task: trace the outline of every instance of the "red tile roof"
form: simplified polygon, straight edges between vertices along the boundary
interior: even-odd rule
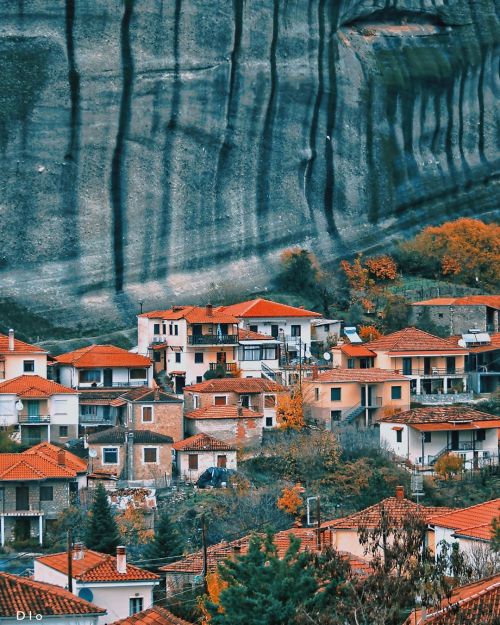
[[[428,608],[425,617],[421,609],[414,612],[409,616],[403,625],[452,625],[495,625],[499,622],[500,612],[500,575],[496,575],[455,589],[450,598],[443,599],[438,607]]]
[[[29,344],[15,338],[14,339],[14,351],[9,351],[9,336],[0,333],[0,353],[4,354],[15,353],[43,353],[47,354],[47,351],[38,346]]]
[[[207,307],[189,306],[178,306],[165,310],[160,310],[144,313],[138,316],[152,319],[173,320],[185,319],[189,323],[222,323],[235,324],[240,323],[238,319],[230,313],[228,313],[218,308],[212,308],[212,310],[207,310]]]
[[[66,467],[79,473],[85,473],[87,470],[87,461],[62,448],[47,442],[43,442],[34,446],[23,452],[23,454],[34,455],[42,454],[57,463],[61,453],[64,453],[64,462]]]
[[[238,328],[238,336],[240,341],[251,340],[251,341],[260,340],[266,340],[273,341],[277,340],[274,336],[268,335],[256,332],[242,328]]]
[[[439,352],[443,354],[466,354],[467,350],[460,348],[451,340],[438,337],[414,327],[409,327],[384,336],[378,339],[365,344],[366,348],[377,351],[400,352],[413,352],[417,353],[428,352]]]
[[[177,451],[228,451],[237,450],[237,447],[203,433],[200,433],[173,444],[173,448]]]
[[[108,624],[111,625],[193,625],[190,623],[177,617],[167,610],[159,606],[155,606],[153,607],[121,620]]]
[[[31,611],[34,621],[34,615],[39,613],[42,617],[57,616],[92,615],[101,615],[106,614],[106,610],[77,597],[68,591],[56,586],[11,574],[0,572],[0,618],[12,617],[12,621],[16,617],[18,610],[27,614]]]
[[[186,414],[185,417],[189,419],[226,419],[249,418],[262,418],[264,414],[242,407],[239,411],[239,407],[235,405],[227,405],[217,406],[213,405],[196,409]]]
[[[14,394],[20,397],[45,398],[57,394],[77,394],[77,391],[41,377],[37,375],[23,375],[0,383],[0,394]]]
[[[486,524],[475,527],[466,528],[462,530],[457,530],[454,535],[458,537],[477,539],[484,541],[490,541],[493,536],[493,529],[491,524]]]
[[[251,393],[276,392],[283,392],[288,390],[285,387],[271,380],[262,378],[216,378],[200,383],[184,387],[184,391],[200,393],[213,393],[230,392],[246,394]]]
[[[126,573],[117,573],[116,557],[87,549],[83,549],[83,558],[78,560],[72,559],[73,578],[83,582],[109,582],[132,581],[154,581],[159,579],[159,576],[151,572],[127,563],[126,569]],[[38,557],[36,560],[41,563],[62,573],[67,574],[67,552],[62,552]]]
[[[411,305],[418,306],[424,305],[435,306],[467,306],[476,305],[487,306],[495,308],[500,308],[500,295],[476,295],[472,296],[467,296],[454,298],[450,297],[436,298],[415,302]]]
[[[17,453],[0,453],[0,481],[20,481],[54,479],[71,479],[77,476],[76,470],[68,466],[62,466],[45,454],[39,453],[35,454]]]
[[[333,383],[348,382],[371,383],[376,383],[390,381],[407,382],[409,385],[409,379],[401,374],[393,371],[375,368],[365,369],[358,369],[336,368],[327,370],[321,373],[314,379],[308,378],[305,382],[312,383]]]
[[[497,421],[495,416],[466,406],[456,405],[448,406],[433,406],[416,408],[401,412],[391,416],[381,417],[379,422],[402,423],[410,425],[419,424],[444,423],[457,424],[471,422]]]
[[[57,356],[56,359],[59,364],[72,365],[77,368],[110,367],[123,367],[130,368],[135,367],[142,368],[151,366],[151,360],[144,356],[126,351],[127,350],[111,345],[93,345],[82,348]]]
[[[158,388],[151,388],[142,386],[133,388],[127,391],[120,396],[121,399],[128,401],[143,402],[148,403],[157,402],[178,403],[182,403],[181,399],[174,395],[166,392]]]
[[[275,302],[261,298],[251,300],[228,306],[219,307],[218,310],[222,311],[240,318],[271,318],[301,317],[308,318],[312,317],[319,318],[323,316],[319,313],[299,307],[295,307]]]
[[[455,530],[462,535],[463,534],[470,536],[469,530],[484,537],[486,533],[486,540],[491,538],[491,525],[493,520],[500,517],[500,498],[445,514],[434,515],[429,519],[429,523],[435,526],[443,527]],[[489,534],[485,530],[484,525],[490,528]]]
[[[372,351],[363,345],[351,344],[346,343],[339,346],[340,351],[348,356],[353,357],[375,357],[376,353]]]
[[[495,333],[490,333],[490,343],[482,345],[474,346],[470,344],[467,346],[467,350],[472,353],[480,353],[494,351],[500,348],[500,332]],[[458,342],[462,340],[462,335],[455,335],[449,338],[458,346]]]

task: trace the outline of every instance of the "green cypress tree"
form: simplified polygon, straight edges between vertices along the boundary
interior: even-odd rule
[[[86,546],[91,549],[104,553],[115,554],[116,548],[120,543],[120,534],[110,506],[104,486],[100,483],[96,490],[94,500],[87,523],[85,537]]]
[[[162,558],[169,558],[169,563],[181,558],[183,550],[183,543],[182,539],[171,520],[166,508],[161,512],[157,525],[156,523],[154,538],[151,542],[146,545],[144,552],[144,557],[152,560]],[[155,568],[155,563],[152,561],[150,568]],[[160,564],[165,564],[165,561]]]

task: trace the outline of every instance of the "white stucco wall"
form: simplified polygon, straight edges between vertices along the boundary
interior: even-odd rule
[[[188,481],[196,481],[201,474],[208,468],[217,466],[217,457],[220,455],[225,455],[227,459],[227,468],[237,470],[237,451],[210,451],[190,452],[178,451],[177,454],[177,469],[181,477]],[[198,455],[198,470],[189,470],[189,455]]]
[[[13,352],[15,353],[5,353],[5,381],[23,375],[37,375],[44,378],[47,378],[47,354],[32,354],[26,353],[20,354]],[[26,360],[30,360],[34,361],[34,372],[26,372],[25,373],[23,363]]]

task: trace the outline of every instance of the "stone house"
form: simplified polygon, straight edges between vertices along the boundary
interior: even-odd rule
[[[47,368],[48,352],[40,347],[28,344],[15,338],[14,329],[10,329],[8,335],[0,334],[0,381],[14,378],[25,375],[37,375],[43,378],[47,378]]]
[[[94,472],[105,471],[114,473],[118,478],[130,481],[139,482],[144,485],[169,484],[172,473],[172,437],[148,430],[130,430],[120,425],[106,430],[89,435],[87,439],[89,450],[89,471]]]
[[[238,447],[261,445],[264,425],[264,414],[238,405],[208,405],[185,414],[186,431],[187,435],[207,434]]]
[[[176,462],[176,472],[179,477],[185,481],[196,482],[198,478],[207,468],[214,467],[226,468],[236,470],[237,468],[237,447],[233,445],[203,433],[199,433],[184,440],[174,443],[173,448],[175,452]]]
[[[467,333],[472,329],[477,329],[483,332],[498,332],[500,328],[500,295],[476,295],[461,297],[440,297],[412,303],[412,322],[417,323],[424,313],[424,309],[426,309],[432,322],[445,330],[450,335]]]

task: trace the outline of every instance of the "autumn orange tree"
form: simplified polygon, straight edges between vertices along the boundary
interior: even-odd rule
[[[463,470],[464,465],[464,461],[460,456],[453,454],[445,454],[438,459],[435,464],[435,470],[438,475],[442,478],[446,480],[450,479],[454,475],[458,474],[459,472]]]
[[[278,397],[276,410],[276,414],[279,427],[284,430],[294,430],[298,431],[304,428],[305,424],[303,408],[303,401],[302,394],[299,389],[294,389],[290,395],[282,395]]]
[[[368,258],[364,260],[360,253],[352,262],[345,260],[341,261],[340,265],[346,276],[350,287],[351,303],[360,303],[365,310],[371,310],[378,306],[380,297],[384,295],[389,285],[394,284],[398,278],[398,268],[396,263],[392,257],[388,255],[384,255]]]
[[[292,487],[285,487],[277,501],[277,508],[283,511],[294,516],[297,515],[303,506],[303,502],[302,493],[304,492],[304,488],[299,483]]]
[[[132,505],[128,505],[126,509],[121,514],[117,515],[116,519],[119,531],[122,537],[127,545],[144,545],[154,538],[154,531],[146,526],[144,512],[141,508],[137,508]]]
[[[198,603],[202,616],[201,625],[208,625],[211,621],[211,615],[206,606],[207,600],[216,605],[219,613],[223,613],[223,608],[220,604],[220,595],[222,591],[228,587],[228,583],[222,579],[218,571],[213,571],[206,574],[207,595],[198,598]]]
[[[480,220],[468,218],[462,218],[434,227],[427,227],[413,239],[400,245],[399,261],[408,273],[416,273],[427,277],[438,278],[443,277],[451,281],[478,286],[489,291],[495,291],[499,287],[498,270],[500,263],[500,225],[492,223],[487,224]]]
[[[376,326],[372,325],[360,326],[358,333],[363,342],[373,341],[376,340],[382,336],[381,332]]]

